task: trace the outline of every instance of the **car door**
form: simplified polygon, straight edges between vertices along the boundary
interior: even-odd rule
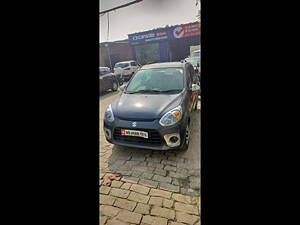
[[[112,76],[111,78],[109,69],[105,69],[104,73],[102,77],[103,77],[104,87],[105,87],[105,91],[111,88],[112,86]]]
[[[99,86],[100,92],[100,93],[104,92],[106,89],[106,85],[104,80],[103,79],[103,75],[106,73],[102,70],[100,70],[99,82],[100,88]]]
[[[131,70],[131,64],[129,63],[124,63],[124,66],[122,68],[122,74],[124,75],[128,75],[132,73]]]
[[[186,80],[187,90],[187,94],[188,108],[189,112],[191,112],[193,107],[194,97],[192,90],[192,85],[193,81],[191,72],[191,68],[193,69],[191,65],[189,64],[187,64],[185,68],[186,68]]]
[[[199,78],[197,77],[197,73],[195,71],[193,66],[191,64],[189,67],[190,75],[192,83],[193,84],[197,84],[198,86],[199,82]],[[196,92],[197,93],[192,92],[191,97],[192,101],[192,105],[194,106],[198,98],[196,97],[198,97],[198,93]]]
[[[131,68],[131,72],[135,72],[137,69],[137,63],[135,61],[130,63]]]

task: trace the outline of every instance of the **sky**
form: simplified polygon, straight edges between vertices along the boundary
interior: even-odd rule
[[[200,5],[196,6],[196,0],[143,0],[143,1],[109,13],[109,41],[123,40],[128,38],[128,34],[150,30],[155,28],[187,23],[193,22],[197,21],[197,16]],[[100,0],[100,11],[102,11],[134,1],[135,0]],[[108,27],[107,14],[100,17],[100,42],[107,42],[107,33]]]

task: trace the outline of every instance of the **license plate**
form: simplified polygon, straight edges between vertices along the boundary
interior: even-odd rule
[[[121,129],[121,135],[124,136],[133,136],[137,137],[148,138],[148,132],[133,130],[131,130]]]

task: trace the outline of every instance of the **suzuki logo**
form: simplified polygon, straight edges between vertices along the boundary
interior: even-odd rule
[[[136,127],[136,122],[133,122],[132,125],[132,127]]]

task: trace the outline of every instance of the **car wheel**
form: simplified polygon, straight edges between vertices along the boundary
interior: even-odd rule
[[[112,91],[114,91],[114,92],[118,90],[118,82],[114,81],[113,80]]]
[[[198,105],[198,98],[197,98],[194,106],[194,111],[195,111],[199,108],[197,107]]]
[[[182,145],[179,150],[182,151],[186,151],[188,149],[190,140],[190,131],[188,123],[185,130],[184,141]]]

